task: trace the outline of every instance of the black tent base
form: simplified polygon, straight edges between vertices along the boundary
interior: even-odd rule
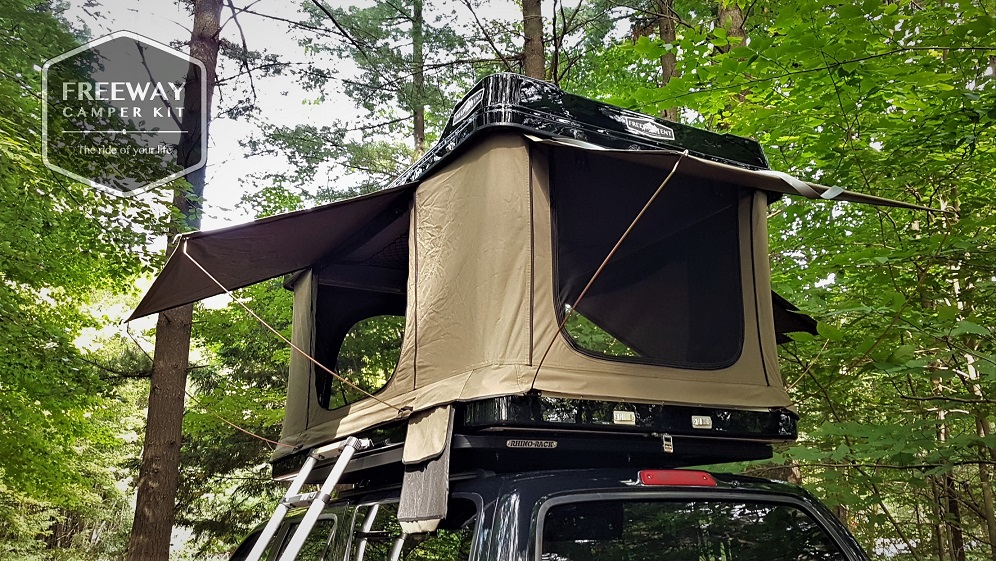
[[[499,428],[603,432],[622,433],[664,433],[694,437],[707,437],[771,442],[794,441],[797,436],[797,415],[786,409],[749,410],[696,406],[683,406],[659,404],[644,404],[544,397],[536,393],[487,399],[460,404],[457,413],[457,432]]]
[[[551,398],[533,395],[493,398],[457,404],[451,448],[451,473],[485,470],[496,472],[617,467],[674,468],[771,458],[773,443],[795,441],[797,416],[788,409],[748,410]],[[374,447],[355,456],[341,481],[348,483],[401,481],[404,471],[401,461],[406,427],[403,422],[372,430],[360,436],[375,441]],[[296,472],[306,457],[307,450],[280,459],[272,465],[274,478],[284,478]],[[333,463],[317,465],[310,478],[316,483],[324,478]]]

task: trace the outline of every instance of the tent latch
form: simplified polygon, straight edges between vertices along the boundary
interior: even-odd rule
[[[673,438],[669,433],[661,435],[662,440],[663,452],[668,453],[673,453],[674,449]]]

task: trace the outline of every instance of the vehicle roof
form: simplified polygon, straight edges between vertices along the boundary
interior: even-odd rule
[[[815,499],[800,487],[789,483],[727,473],[709,472],[698,470],[642,470],[634,468],[614,468],[610,469],[580,469],[531,471],[504,473],[481,471],[452,474],[450,486],[450,494],[471,493],[480,495],[487,501],[512,491],[532,495],[546,495],[555,493],[618,490],[674,491],[711,493],[724,492],[748,492],[790,496],[815,504]],[[707,473],[717,482],[715,487],[691,485],[645,485],[640,482],[640,471],[685,472]],[[370,482],[339,493],[339,497],[344,500],[354,501],[377,500],[393,496],[400,496],[401,486],[396,482],[383,485]]]

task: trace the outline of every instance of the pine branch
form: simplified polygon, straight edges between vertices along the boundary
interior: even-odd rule
[[[351,36],[349,32],[345,29],[335,17],[333,13],[328,9],[318,0],[311,0],[313,4],[319,8],[330,20],[339,32],[366,60],[372,71],[376,73],[384,83],[389,84],[397,90],[401,90],[401,86],[397,81],[385,76],[363,46]]]
[[[231,19],[235,24],[239,31],[240,36],[243,49],[243,56],[240,62],[243,69],[248,76],[254,102],[258,100],[258,96],[256,90],[252,72],[248,65],[248,57],[249,51],[245,35],[244,30],[238,18],[236,9],[232,0],[228,0],[228,5],[232,13]],[[257,0],[248,7],[250,7],[261,0]]]
[[[470,12],[474,19],[476,25],[483,35],[485,39],[492,49],[502,62],[506,70],[507,71],[512,72],[513,68],[509,61],[497,46],[491,36],[478,17],[469,0],[461,0],[464,5]]]

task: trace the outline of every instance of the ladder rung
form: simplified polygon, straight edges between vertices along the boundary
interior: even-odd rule
[[[323,447],[313,449],[308,453],[308,457],[318,461],[322,461],[335,458],[341,455],[342,451],[348,443],[348,439],[327,445]],[[361,451],[373,446],[371,439],[355,439],[354,447],[356,451]],[[275,479],[282,481],[293,480],[300,474],[301,470],[299,470],[286,473]]]
[[[293,508],[308,506],[319,496],[319,492],[313,492],[300,494],[284,497],[279,503]]]
[[[354,437],[348,437],[341,446],[331,445],[312,453],[308,460],[312,462],[316,461],[316,452],[320,454],[326,449],[332,448],[341,453],[335,463],[321,487],[317,497],[312,500],[310,505],[284,549],[278,561],[294,561],[312,530],[322,511],[329,501],[334,488],[345,471],[348,463],[356,451],[371,446],[371,441],[367,439],[358,439]],[[292,497],[288,493],[288,499]]]

